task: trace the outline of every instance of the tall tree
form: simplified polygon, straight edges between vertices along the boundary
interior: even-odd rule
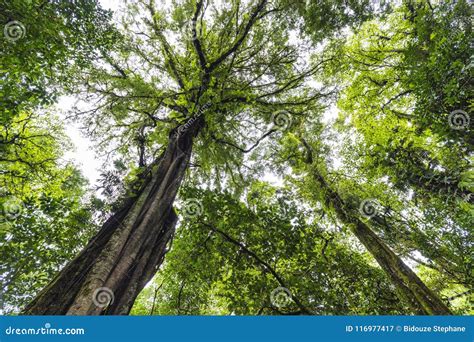
[[[469,46],[472,29],[469,18],[473,8],[465,2],[431,4],[427,1],[406,3],[384,19],[366,22],[357,33],[337,42],[331,47],[339,57],[326,71],[328,84],[338,83],[341,90],[338,103],[340,118],[335,126],[340,137],[345,137],[346,145],[341,149],[346,172],[350,172],[362,182],[379,184],[392,198],[389,205],[391,212],[384,220],[398,229],[384,228],[385,238],[397,252],[411,258],[420,253],[428,260],[428,265],[443,272],[456,282],[469,286],[472,281],[472,255],[470,251],[472,243],[473,179],[470,113],[472,87],[469,87],[471,64]]]
[[[91,214],[86,205],[85,188],[86,182],[74,164],[67,161],[65,153],[71,151],[71,143],[65,136],[62,123],[51,111],[50,105],[62,94],[66,92],[65,87],[74,67],[90,64],[98,45],[106,46],[114,34],[109,24],[110,14],[100,8],[95,1],[12,1],[0,1],[0,22],[1,26],[0,51],[0,230],[2,259],[0,265],[1,298],[0,303],[5,312],[18,312],[47,282],[77,251],[90,237],[95,226],[91,219]]]
[[[433,6],[428,2],[406,1],[404,5],[382,20],[375,20],[363,24],[362,29],[354,35],[334,41],[332,47],[336,52],[326,76],[328,86],[339,82],[342,90],[339,105],[344,115],[339,124],[346,129],[347,145],[342,148],[345,153],[345,169],[367,189],[372,188],[366,183],[384,184],[383,176],[388,175],[405,189],[415,190],[416,200],[424,202],[422,206],[424,222],[415,220],[416,215],[411,215],[411,222],[391,217],[394,211],[388,207],[388,215],[372,218],[366,228],[375,229],[385,228],[384,235],[392,243],[398,239],[397,249],[416,249],[428,257],[444,270],[458,270],[456,281],[464,282],[470,278],[469,271],[464,275],[464,268],[473,262],[469,250],[469,227],[470,223],[469,206],[464,205],[471,199],[470,164],[470,131],[468,114],[459,108],[467,110],[469,89],[459,89],[466,86],[469,76],[469,52],[468,43],[471,30],[467,16],[472,9],[463,1],[456,4],[440,4]],[[424,312],[439,313],[448,308],[428,291],[425,300],[433,302],[431,308],[420,302],[412,301]],[[457,252],[450,254],[444,246],[452,243],[451,234],[464,236]],[[354,203],[341,201],[338,205],[330,200],[328,204],[355,212],[362,199],[355,199]],[[328,189],[335,187],[322,172],[316,172],[318,188],[326,183]],[[448,219],[441,221],[433,211],[434,206],[441,209]],[[467,208],[467,213],[451,206],[446,209],[446,203],[460,203],[462,208]],[[410,236],[401,238],[400,225],[405,233],[407,224],[415,227],[408,229]],[[361,137],[361,144],[356,146],[357,154],[365,158],[354,158],[354,143]],[[415,201],[413,205],[419,213],[420,205]],[[439,198],[446,200],[444,206],[437,202]],[[439,94],[435,100],[431,94]],[[342,212],[337,215],[343,220]],[[384,185],[384,189],[394,189]],[[428,158],[430,152],[435,156]]]
[[[93,134],[105,135],[104,143],[110,142],[114,136],[119,136],[119,145],[126,155],[132,153],[125,141],[134,142],[139,152],[139,162],[143,169],[138,178],[138,190],[126,200],[121,208],[106,221],[101,230],[81,253],[61,271],[53,281],[24,310],[28,314],[128,314],[139,291],[151,278],[162,262],[173,235],[177,218],[173,203],[190,163],[191,155],[197,142],[215,144],[211,147],[197,146],[205,168],[226,160],[235,163],[263,139],[278,129],[273,129],[259,137],[251,137],[254,142],[249,148],[237,146],[246,142],[246,124],[262,125],[271,121],[272,113],[277,109],[290,109],[296,114],[308,108],[321,94],[302,89],[305,79],[315,73],[321,66],[312,67],[302,64],[296,47],[289,42],[284,15],[277,6],[266,0],[250,4],[234,1],[217,8],[204,1],[190,1],[169,10],[158,11],[154,0],[133,2],[128,9],[129,16],[139,13],[148,15],[141,23],[132,18],[124,18],[130,44],[126,44],[121,52],[114,55],[103,53],[103,63],[86,76],[85,85],[92,97],[98,97],[99,106],[83,114],[85,124]],[[186,21],[175,47],[168,41],[169,33],[175,33]],[[110,297],[104,305],[96,305],[96,298],[104,289]],[[158,149],[164,150],[157,157],[152,157]],[[227,158],[222,158],[231,148],[232,154]],[[209,19],[208,11],[214,12]]]
[[[454,275],[460,285],[469,283],[469,255],[468,228],[469,216],[465,198],[471,191],[460,176],[450,187],[460,189],[455,198],[438,194],[440,182],[414,182],[400,170],[404,160],[400,155],[414,151],[418,159],[408,167],[426,176],[424,152],[429,151],[442,160],[443,170],[429,164],[429,171],[460,170],[465,176],[468,163],[456,164],[457,157],[470,158],[470,132],[454,136],[441,125],[422,119],[423,108],[429,108],[436,119],[436,105],[423,102],[430,92],[429,79],[433,63],[448,48],[429,42],[450,34],[449,25],[437,31],[437,24],[426,25],[425,18],[439,24],[443,15],[457,6],[434,8],[428,4],[414,6],[411,0],[398,9],[365,7],[369,0],[307,2],[304,6],[283,0],[234,1],[218,3],[202,0],[188,0],[159,7],[154,0],[127,1],[122,15],[117,15],[121,36],[113,46],[96,44],[94,63],[77,65],[71,89],[78,89],[81,101],[71,114],[107,158],[106,168],[113,164],[128,175],[122,179],[111,172],[103,173],[123,190],[119,199],[107,198],[113,209],[100,230],[77,256],[69,262],[23,311],[28,314],[128,314],[139,293],[162,265],[174,237],[178,218],[195,209],[193,205],[206,206],[204,217],[181,221],[176,253],[157,279],[172,281],[154,292],[153,315],[158,297],[166,299],[158,312],[220,312],[229,311],[285,314],[355,312],[355,307],[366,304],[363,298],[330,287],[337,282],[357,282],[358,293],[381,303],[367,305],[366,312],[449,314],[450,309],[401,258],[419,253],[431,271]],[[331,105],[329,95],[337,94],[341,94],[339,104],[345,115],[338,138],[355,139],[357,151],[367,151],[367,158],[353,158],[353,145],[332,142],[330,147],[341,152],[343,166],[337,170],[331,163],[325,138],[319,112]],[[293,182],[305,200],[286,206],[272,188],[254,181],[268,170]],[[257,296],[272,284],[291,288],[292,302],[285,310]],[[196,255],[196,269],[209,260],[216,270],[198,269],[191,275],[183,273],[182,254],[195,253],[190,246],[203,239],[204,248]],[[445,65],[438,76],[465,80],[465,35],[455,35],[464,49],[459,55],[463,65]],[[383,197],[383,211],[368,218],[360,207],[367,194]],[[194,298],[189,292],[188,278],[211,281]],[[306,203],[321,215],[321,224],[304,222]],[[444,218],[437,212],[446,196],[449,203],[462,204]],[[385,272],[385,277],[372,261],[345,231],[350,230]],[[439,102],[447,108],[468,103],[464,95]],[[303,275],[297,272],[307,262],[317,262],[324,272],[309,270]],[[307,84],[316,75],[334,90],[322,92],[319,84]],[[341,226],[342,236],[320,231],[320,226]],[[347,23],[353,25],[356,34],[335,34]],[[360,268],[363,277],[351,277],[346,267]],[[277,230],[272,238],[263,229],[270,222]],[[426,68],[417,68],[417,55],[424,55]],[[410,197],[413,188],[416,195],[406,208],[402,197]],[[211,308],[195,307],[200,300],[211,302]],[[282,219],[277,210],[282,206],[291,213]],[[188,201],[174,207],[178,193]],[[410,82],[413,75],[421,87],[420,93]],[[393,289],[397,291],[402,302],[394,304]],[[443,96],[452,94],[456,86],[443,89]],[[327,290],[326,296],[312,293],[313,289]],[[369,292],[371,287],[380,289],[381,296]],[[183,191],[182,184],[191,185],[192,192]],[[236,298],[237,289],[245,289],[241,298]],[[375,14],[389,14],[366,22]],[[224,295],[229,296],[219,301],[219,310],[213,304]],[[392,284],[379,283],[388,276]],[[410,109],[419,106],[412,119]],[[334,263],[328,255],[341,259]]]
[[[365,219],[377,214],[375,203],[365,203],[356,197],[353,187],[349,199],[343,198],[338,192],[342,190],[340,185],[328,180],[327,171],[317,164],[321,156],[313,157],[313,148],[305,139],[301,138],[301,143],[304,147],[304,153],[299,155],[304,159],[300,163],[301,171],[305,176],[303,191],[308,197],[321,202],[326,208],[335,212],[337,220],[346,225],[350,230],[365,247],[390,279],[402,301],[406,303],[418,314],[428,314],[432,315],[451,314],[446,304],[441,301],[437,295],[426,286],[423,282],[403,261],[399,256],[395,254],[385,242],[375,233],[370,225]]]

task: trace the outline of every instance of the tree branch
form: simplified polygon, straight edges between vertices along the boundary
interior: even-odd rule
[[[267,132],[254,143],[250,148],[246,149],[244,149],[238,146],[231,142],[226,141],[222,139],[217,138],[214,134],[211,134],[211,137],[217,142],[225,144],[235,148],[239,150],[244,153],[247,153],[251,151],[259,145],[261,141],[265,139],[268,136],[277,131],[278,130],[272,129]]]
[[[248,255],[252,257],[264,270],[268,270],[277,281],[281,287],[288,288],[283,280],[273,268],[266,262],[253,252],[247,248],[244,244],[236,240],[226,233],[206,223],[207,222],[199,221],[204,225],[213,231],[219,234],[224,237],[224,239],[238,247],[242,250]],[[298,298],[292,294],[292,298],[295,303],[300,309],[302,313],[307,314],[312,314],[312,312],[304,306]]]
[[[212,62],[207,70],[209,72],[213,70],[217,67],[230,55],[236,51],[240,47],[250,31],[252,27],[259,18],[258,16],[265,6],[268,0],[261,0],[251,15],[249,20],[246,25],[243,33],[237,41],[227,50],[220,55],[216,60]]]

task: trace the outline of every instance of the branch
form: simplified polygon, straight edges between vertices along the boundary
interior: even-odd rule
[[[272,267],[253,252],[247,248],[244,244],[236,240],[226,233],[202,221],[199,222],[204,225],[213,231],[221,235],[229,242],[239,247],[248,255],[255,259],[260,266],[265,270],[268,270],[277,281],[281,287],[287,287],[284,281]],[[300,309],[302,313],[307,314],[312,314],[312,312],[308,309],[301,303],[299,299],[292,295],[292,298],[295,303]]]
[[[184,89],[184,83],[181,78],[177,69],[174,59],[174,55],[168,42],[160,29],[156,20],[154,5],[154,0],[150,0],[148,4],[145,5],[149,10],[152,17],[152,21],[150,23],[156,34],[162,44],[168,60],[168,63],[174,76],[175,76],[176,80],[181,88]]]
[[[383,110],[389,105],[390,105],[391,102],[395,101],[400,98],[413,92],[411,91],[413,90],[406,90],[391,98],[385,103],[383,104],[382,109]]]
[[[219,142],[228,145],[237,149],[244,153],[247,153],[251,151],[259,145],[261,141],[267,137],[268,136],[277,131],[278,130],[272,129],[271,130],[267,132],[254,143],[250,148],[246,149],[244,149],[238,146],[231,142],[226,141],[222,139],[217,138],[214,134],[211,134],[211,137],[217,142]]]
[[[154,313],[156,300],[157,294],[160,288],[162,287],[163,283],[161,283],[160,286],[159,286],[155,288],[153,302],[151,310],[149,315],[153,315]]]
[[[178,315],[180,314],[181,302],[181,298],[183,290],[185,285],[185,280],[187,279],[183,279],[183,281],[181,283],[180,289],[178,294],[177,305]]]
[[[460,297],[462,297],[471,293],[474,291],[474,289],[469,289],[471,290],[468,290],[459,294],[452,296],[447,298],[448,301],[451,301]]]
[[[239,39],[226,51],[219,56],[214,62],[212,62],[207,70],[209,72],[213,70],[223,62],[227,57],[233,53],[240,47],[250,31],[252,27],[259,18],[258,16],[265,6],[268,0],[261,0],[252,14],[245,28],[243,33]]]
[[[192,22],[193,46],[194,46],[198,56],[201,68],[205,71],[206,71],[206,64],[207,64],[205,55],[202,49],[201,43],[197,36],[196,25],[199,14],[202,8],[203,2],[202,0],[201,0],[197,2],[196,6],[196,10],[193,17]]]

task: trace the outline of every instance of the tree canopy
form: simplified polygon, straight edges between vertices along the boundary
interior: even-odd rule
[[[472,113],[472,6],[466,0],[442,2],[428,1],[314,0],[297,2],[284,0],[185,0],[179,1],[137,0],[122,2],[112,14],[94,1],[31,1],[0,2],[2,30],[0,69],[0,174],[2,311],[11,314],[254,315],[417,314],[472,314],[474,187]],[[89,184],[71,155],[74,145],[65,130],[72,123],[78,126],[104,164],[98,184]],[[76,103],[65,113],[55,105],[62,94],[74,97]]]

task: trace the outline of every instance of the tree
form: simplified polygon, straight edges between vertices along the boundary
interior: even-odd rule
[[[86,90],[98,98],[100,105],[92,110],[79,113],[92,133],[107,135],[104,143],[116,135],[125,154],[131,152],[124,141],[135,141],[140,155],[139,164],[147,164],[137,178],[138,190],[125,201],[123,206],[107,220],[99,232],[77,258],[70,262],[23,312],[30,314],[128,314],[137,295],[154,274],[162,262],[173,235],[177,218],[172,204],[188,168],[196,139],[202,143],[215,143],[212,148],[197,148],[203,164],[222,161],[223,154],[233,151],[226,163],[236,163],[248,150],[240,147],[239,130],[235,125],[240,125],[245,133],[244,119],[256,125],[271,121],[272,112],[280,108],[290,108],[296,114],[308,108],[321,94],[302,89],[303,81],[317,71],[320,66],[297,68],[298,54],[295,47],[289,44],[283,13],[266,0],[249,5],[236,2],[224,6],[221,13],[206,21],[204,1],[190,2],[172,9],[173,22],[165,20],[165,13],[157,11],[154,1],[138,1],[129,7],[129,15],[142,11],[149,15],[142,23],[126,20],[130,42],[115,56],[103,56],[104,67],[99,66],[84,77]],[[190,18],[188,30],[181,35],[181,43],[174,49],[167,39],[167,31],[177,32],[177,23]],[[112,296],[105,307],[95,305],[93,299],[104,287]],[[259,138],[254,138],[254,146],[277,129],[273,130]],[[143,66],[138,70],[133,67],[138,59]],[[159,157],[154,157],[154,148],[162,150]],[[133,25],[137,26],[137,34],[130,33]],[[279,24],[278,28],[269,26],[270,22]],[[113,120],[100,120],[104,115]],[[158,84],[159,76],[164,82]]]
[[[314,147],[304,138],[290,135],[282,141],[284,156],[292,155],[296,162],[292,166],[296,176],[293,182],[299,187],[302,194],[313,202],[313,206],[320,202],[329,212],[335,213],[334,220],[344,225],[365,247],[389,278],[401,300],[415,312],[419,314],[450,314],[449,309],[422,281],[390,248],[374,231],[370,223],[365,220],[377,215],[376,204],[362,201],[357,195],[357,184],[351,181],[335,181],[335,177],[329,178],[330,174],[326,167],[327,162],[323,156],[326,147],[316,140]],[[313,130],[313,139],[317,136]]]
[[[338,103],[342,115],[338,125],[340,136],[346,136],[345,171],[352,173],[362,182],[376,183],[390,193],[389,209],[391,217],[384,218],[394,229],[384,228],[384,233],[391,246],[399,253],[414,258],[414,250],[428,259],[428,265],[444,273],[457,282],[468,286],[472,281],[470,249],[472,229],[472,149],[469,142],[471,131],[469,124],[469,87],[464,86],[468,83],[470,59],[468,44],[472,29],[467,17],[472,9],[463,0],[454,5],[449,3],[432,6],[427,2],[415,3],[408,2],[382,21],[389,26],[383,27],[379,19],[365,23],[357,34],[343,42],[336,42],[332,48],[341,58],[325,70],[328,83],[340,82],[341,93]],[[448,121],[460,110],[465,113],[458,123]]]
[[[109,38],[113,39],[113,32],[108,24],[110,19],[110,14],[99,7],[97,1],[79,0],[72,2],[55,0],[47,1],[33,0],[29,1],[13,0],[0,3],[0,21],[2,32],[0,43],[1,56],[0,63],[0,95],[1,111],[0,124],[5,124],[15,116],[23,111],[27,111],[40,107],[46,107],[54,103],[68,81],[68,76],[72,66],[84,67],[93,57],[94,51],[100,43],[103,47]]]
[[[413,75],[415,72],[413,52],[424,48],[420,44],[420,35],[427,33],[419,31],[420,26],[426,26],[422,20],[426,18],[427,3],[416,8],[409,1],[406,7],[402,7],[388,17],[388,22],[396,21],[396,25],[391,26],[384,32],[377,21],[365,23],[361,30],[361,35],[350,39],[354,46],[340,48],[340,43],[344,44],[344,38],[334,43],[332,48],[337,52],[333,54],[341,57],[331,59],[332,68],[328,68],[327,77],[329,85],[334,84],[334,75],[340,75],[342,80],[347,80],[347,88],[343,88],[341,106],[346,112],[348,117],[353,118],[353,125],[344,124],[350,132],[354,135],[354,128],[361,132],[365,139],[361,148],[367,150],[367,146],[386,138],[391,138],[382,148],[371,145],[369,151],[360,153],[367,156],[364,166],[358,160],[349,162],[355,168],[370,171],[380,167],[379,160],[372,159],[380,149],[384,152],[393,146],[393,140],[400,140],[404,145],[398,150],[402,153],[409,153],[413,143],[408,144],[404,137],[400,138],[400,133],[409,130],[411,126],[397,126],[398,122],[389,117],[386,113],[395,114],[396,119],[408,120],[413,118],[416,124],[416,116],[405,113],[398,108],[408,104],[402,100],[412,92],[417,93],[420,86],[414,87]],[[421,285],[422,289],[415,289],[409,296],[408,301],[425,313],[448,313],[449,309],[421,281],[389,248],[373,231],[371,227],[360,220],[351,216],[347,211],[352,211],[357,213],[358,203],[364,202],[359,199],[355,199],[355,205],[341,198],[322,171],[312,170],[317,184],[316,188],[322,188],[329,193],[321,199],[328,207],[332,207],[336,212],[339,219],[348,224],[353,224],[352,230],[368,249],[389,275],[395,273],[404,274],[405,281],[398,280],[391,277],[395,284],[403,284],[399,289],[403,292],[404,281],[409,287],[411,282],[416,288]],[[415,16],[417,25],[413,31],[418,40],[413,39],[410,49],[405,50],[401,47],[389,45],[398,38],[405,42],[410,35],[406,33],[405,24],[401,24],[401,18],[407,8],[412,16],[411,24]],[[415,245],[442,265],[446,259],[432,253],[433,249],[441,250],[426,242],[429,238],[418,230],[414,238]],[[408,175],[397,170],[387,170],[395,165],[406,170],[406,165],[402,164],[401,159],[394,161],[393,154],[382,154],[382,158],[391,161],[379,176],[393,173],[397,176]],[[391,229],[395,226],[393,218],[388,215],[382,218],[375,217],[371,222]],[[421,182],[423,187],[429,186],[433,192],[445,187],[442,180],[437,177],[430,177],[438,179]],[[431,7],[434,17],[438,16],[444,18],[441,13],[452,10],[452,6],[441,6],[435,10]],[[432,68],[427,61],[425,70],[417,73],[421,76],[416,81],[425,82],[428,73],[427,69]],[[420,107],[424,106],[424,101],[427,97],[425,93],[419,95],[415,102]],[[453,193],[464,199],[469,197],[470,190],[457,191]],[[463,188],[458,178],[453,182],[444,182],[451,186]],[[462,8],[466,5],[461,3],[455,9],[462,22]],[[345,68],[341,68],[341,63],[346,57],[350,61]],[[396,260],[397,270],[388,264],[390,259]],[[466,64],[466,55],[461,51],[455,50],[453,54],[462,55]],[[378,182],[375,172],[369,175],[371,181]],[[445,132],[445,128],[440,128],[435,123],[433,130],[438,127],[437,132]],[[356,175],[362,180],[368,175],[362,172]],[[460,153],[453,153],[452,160],[458,160]],[[466,36],[458,34],[458,39],[463,41]],[[433,89],[433,84],[425,84],[426,88]],[[407,59],[398,61],[397,54]],[[459,280],[465,278],[461,271]],[[426,176],[426,169],[419,172]],[[452,33],[445,29],[444,35]],[[374,129],[375,125],[380,125],[380,129]],[[461,263],[470,261],[462,258]],[[403,80],[408,85],[405,90]],[[348,157],[353,158],[353,150]],[[379,133],[388,130],[388,134]],[[407,247],[406,238],[403,247]],[[466,46],[461,43],[461,50]],[[418,294],[425,293],[424,298]],[[402,294],[406,301],[408,296]],[[397,129],[390,130],[395,125]],[[430,167],[437,167],[434,163]],[[446,254],[443,250],[441,255]],[[453,269],[451,264],[449,270]],[[444,179],[448,178],[443,174]],[[392,108],[398,106],[396,110]]]
[[[89,63],[99,45],[105,46],[114,33],[108,24],[111,14],[100,9],[95,1],[14,1],[0,2],[1,39],[0,81],[0,225],[2,261],[0,266],[1,294],[1,303],[6,312],[18,312],[47,281],[82,247],[96,227],[91,218],[91,211],[86,203],[86,182],[75,166],[64,159],[71,146],[64,133],[62,124],[56,116],[50,113],[52,104],[64,91],[74,67],[83,67]]]
[[[401,189],[413,188],[422,200],[427,196],[441,198],[450,203],[457,200],[465,201],[471,197],[472,171],[471,144],[472,134],[469,124],[469,100],[471,91],[468,86],[470,62],[469,44],[472,28],[468,19],[471,7],[462,1],[455,5],[441,4],[433,8],[424,2],[401,7],[387,18],[388,28],[381,28],[379,20],[365,23],[359,32],[342,46],[338,44],[334,46],[338,55],[343,56],[326,73],[333,83],[336,77],[343,84],[339,104],[345,116],[351,119],[351,124],[364,139],[363,152],[367,161],[361,165],[370,175],[383,173],[389,175],[392,182]]]
[[[395,314],[409,311],[398,299],[382,271],[375,266],[363,255],[352,248],[329,221],[323,219],[321,213],[303,205],[295,192],[286,187],[276,188],[261,182],[254,182],[249,187],[240,201],[231,193],[185,187],[182,198],[185,203],[196,198],[201,198],[199,209],[184,216],[163,268],[156,276],[153,282],[140,296],[134,306],[132,314],[232,314],[240,315],[359,314],[374,313]]]
[[[91,219],[91,212],[83,202],[86,182],[74,165],[61,160],[69,145],[58,119],[45,112],[40,115],[28,114],[19,114],[6,124],[1,136],[6,148],[0,158],[0,187],[1,191],[0,208],[0,234],[2,241],[0,248],[2,259],[0,266],[3,308],[7,312],[16,312],[32,298],[28,296],[42,288],[63,264],[73,256],[79,247],[87,241],[95,227]]]
[[[161,9],[153,0],[135,0],[125,5],[114,44],[106,37],[93,45],[93,62],[67,66],[68,90],[75,90],[80,101],[69,117],[79,122],[105,159],[103,188],[107,194],[101,215],[103,226],[89,242],[24,309],[24,314],[128,314],[144,287],[133,313],[218,313],[287,314],[380,313],[451,314],[448,304],[454,290],[468,291],[470,284],[470,199],[470,132],[448,133],[437,120],[438,106],[448,109],[468,103],[467,94],[455,95],[457,80],[466,81],[466,36],[452,31],[444,15],[461,24],[464,4],[434,6],[406,1],[402,7],[371,7],[368,1],[309,1],[304,5],[283,0],[232,1],[218,4],[202,0],[186,0]],[[334,130],[324,124],[321,116],[336,100],[342,115]],[[32,133],[26,131],[24,149],[9,146],[10,156],[28,160]],[[448,48],[441,43],[452,34],[455,39],[452,48],[462,47],[452,54],[460,61],[451,65],[442,58]],[[429,97],[432,74],[440,87],[447,78],[450,85],[441,90],[443,99]],[[269,172],[285,181],[285,187],[276,188],[257,180]],[[48,148],[37,157],[53,156],[59,137],[44,136]],[[72,204],[80,197],[80,179],[75,177]],[[45,213],[57,216],[54,205],[39,206]],[[51,226],[66,231],[69,220]],[[153,288],[145,288],[160,267]],[[22,226],[43,226],[43,222],[29,221]],[[440,189],[457,190],[453,196],[440,193]],[[424,64],[419,68],[417,56],[421,54]],[[417,264],[408,268],[406,257]],[[452,283],[438,283],[450,276]],[[81,224],[84,238],[89,231]]]

